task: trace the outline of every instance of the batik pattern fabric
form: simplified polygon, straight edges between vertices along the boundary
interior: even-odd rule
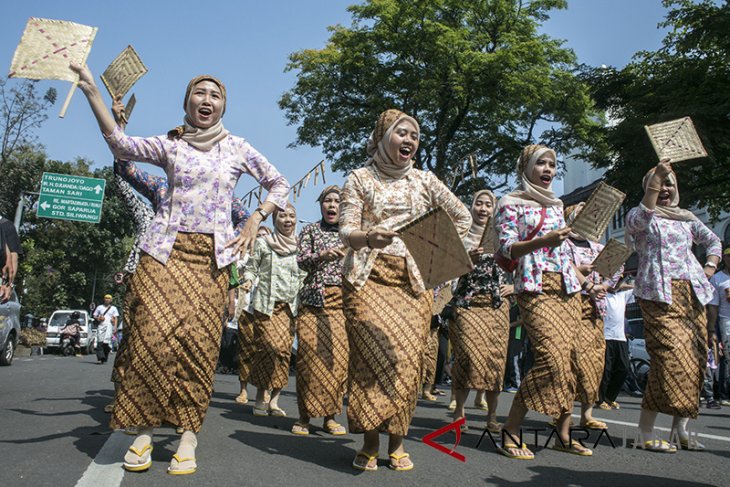
[[[217,269],[212,235],[177,233],[172,251],[166,265],[146,254],[142,256],[137,270],[132,277],[133,296],[129,308],[135,320],[128,337],[128,360],[116,399],[111,424],[113,429],[141,426],[157,427],[165,422],[195,432],[199,431],[207,411],[213,388],[214,370],[218,359],[222,333],[221,318],[227,296],[228,268]]]
[[[327,262],[320,259],[321,252],[332,249],[343,248],[344,246],[337,231],[325,231],[322,226],[322,222],[315,222],[304,227],[298,237],[297,261],[300,268],[307,272],[299,297],[302,305],[318,307],[324,307],[326,286],[342,286],[343,260],[339,259]]]
[[[638,299],[644,321],[644,333],[647,351],[650,358],[650,366],[642,403],[642,408],[674,416],[686,418],[697,418],[699,410],[699,398],[707,362],[707,337],[705,309],[694,292],[693,284],[688,281],[673,279],[671,283],[672,296],[671,304],[664,302]]]
[[[410,222],[436,207],[442,207],[452,220],[461,239],[468,233],[472,220],[470,212],[452,192],[432,173],[412,168],[405,177],[395,180],[385,178],[374,165],[352,171],[349,175],[341,194],[340,236],[345,244],[349,246],[349,236],[355,231],[366,231],[372,228],[394,230]],[[415,293],[423,293],[425,289],[422,277],[415,262],[401,239],[396,236],[391,244],[382,249],[374,249],[366,246],[357,251],[349,250],[345,259],[343,272],[345,280],[358,290],[364,286],[372,269],[380,254],[405,258],[410,283]]]
[[[252,385],[263,390],[268,390],[285,387],[288,383],[292,347],[295,328],[295,320],[288,303],[279,302],[275,304],[273,312],[270,317],[258,311],[254,311],[254,352],[249,379]]]
[[[704,273],[702,266],[692,252],[692,244],[696,243],[705,247],[707,255],[721,256],[721,241],[708,227],[698,220],[680,221],[661,217],[641,204],[629,211],[626,220],[626,230],[633,238],[636,251],[638,255],[638,267],[634,291],[637,298],[672,304],[672,281],[676,279],[690,282],[693,290],[702,305],[706,305],[712,298],[713,289]]]
[[[454,307],[455,318],[449,323],[449,339],[453,348],[454,362],[452,369],[452,389],[457,390],[472,389],[494,391],[501,391],[505,372],[509,338],[509,302],[501,301],[498,307],[494,307],[493,294],[481,294],[471,299],[469,307]]]
[[[427,292],[417,293],[413,291],[405,258],[380,253],[371,269],[366,283],[358,289],[346,282],[344,286],[344,310],[350,349],[348,377],[348,404],[347,413],[350,432],[356,433],[377,430],[399,435],[406,435],[415,409],[422,378],[423,354],[432,313],[433,295]]]
[[[589,296],[581,295],[581,317],[580,324],[574,335],[576,341],[575,345],[577,364],[577,375],[576,379],[577,399],[584,404],[593,404],[598,400],[605,362],[606,341],[604,336],[603,321],[597,314],[595,303]]]
[[[298,342],[296,368],[296,383],[297,399],[300,417],[325,417],[341,413],[346,386],[349,356],[349,346],[343,309],[343,291],[341,286],[325,286],[324,291],[324,307],[304,305],[297,316],[296,327]]]
[[[528,409],[556,418],[573,410],[573,403],[576,396],[577,358],[575,347],[576,341],[575,336],[581,320],[581,307],[580,294],[566,292],[562,274],[553,272],[542,273],[542,293],[522,293],[517,296],[520,316],[527,332],[534,356],[534,363],[520,385],[514,401]]]

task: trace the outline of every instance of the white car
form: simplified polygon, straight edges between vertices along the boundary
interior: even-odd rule
[[[96,346],[96,332],[93,321],[85,310],[55,310],[52,314],[48,321],[47,330],[46,347],[50,349],[59,347],[60,343],[60,329],[63,328],[73,312],[78,311],[80,315],[81,324],[80,345],[82,353],[94,353]]]

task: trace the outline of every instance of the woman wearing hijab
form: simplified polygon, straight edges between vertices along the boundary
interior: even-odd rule
[[[259,278],[252,300],[253,316],[247,314],[247,320],[253,320],[254,338],[254,353],[249,380],[257,389],[256,402],[252,412],[256,416],[286,416],[285,411],[279,407],[278,402],[281,390],[288,382],[290,360],[298,305],[298,296],[303,275],[297,264],[296,211],[289,202],[285,210],[276,210],[274,214],[275,234],[256,240],[253,253],[245,266],[244,281],[251,283]],[[265,396],[267,391],[271,391],[270,402],[266,405]]]
[[[673,416],[672,429],[677,431],[682,448],[697,450],[705,448],[698,441],[689,439],[687,428],[689,418],[696,418],[698,414],[700,389],[703,383],[707,354],[707,324],[704,306],[712,299],[713,289],[707,278],[713,276],[720,260],[721,244],[719,238],[689,211],[679,208],[679,195],[676,176],[667,160],[663,160],[643,178],[644,196],[640,204],[629,212],[626,219],[626,228],[639,260],[634,292],[642,312],[647,351],[650,357],[651,365],[643,398],[639,426],[644,449],[659,452],[675,452],[676,448],[664,440],[656,441],[654,433],[654,423],[659,412]],[[707,259],[703,269],[692,252],[693,242],[705,246]]]
[[[349,352],[349,347],[342,304],[342,261],[344,257],[344,248],[339,236],[340,202],[340,188],[336,186],[327,186],[318,197],[322,217],[320,221],[306,226],[299,235],[297,260],[300,268],[307,272],[300,295],[301,307],[296,323],[298,343],[296,367],[296,384],[299,418],[292,428],[292,433],[299,435],[308,435],[310,418],[324,417],[324,430],[331,435],[342,435],[346,433],[345,427],[335,422],[335,415],[341,413],[346,384]]]
[[[344,265],[344,307],[350,348],[348,408],[349,432],[364,433],[364,444],[353,461],[353,467],[362,470],[376,471],[380,430],[389,433],[389,467],[396,470],[411,470],[413,465],[402,445],[402,438],[406,435],[417,400],[421,378],[423,351],[430,324],[433,293],[426,290],[419,269],[395,230],[439,205],[450,215],[460,236],[466,235],[471,222],[468,210],[432,173],[413,168],[413,160],[418,149],[420,130],[416,119],[391,108],[380,115],[368,142],[367,152],[370,157],[364,167],[352,171],[348,177],[341,196],[340,237],[349,248]]]
[[[571,261],[588,282],[594,291],[592,296],[584,289],[581,294],[581,325],[575,334],[576,344],[577,369],[578,375],[576,379],[577,399],[581,404],[580,426],[590,429],[602,430],[607,428],[607,424],[593,418],[593,408],[598,399],[605,361],[605,352],[606,346],[603,321],[606,315],[607,305],[606,296],[607,290],[615,284],[623,271],[623,266],[619,271],[615,280],[603,279],[597,272],[593,271],[592,263],[604,248],[602,244],[589,241],[575,232],[571,232],[566,242]],[[565,209],[566,225],[571,225],[585,204],[581,203]]]
[[[463,240],[475,266],[474,270],[459,279],[454,296],[454,318],[449,327],[449,336],[454,350],[454,363],[452,367],[452,387],[456,401],[456,407],[453,414],[454,419],[466,418],[464,407],[470,389],[485,390],[488,405],[487,428],[491,432],[499,433],[502,425],[498,423],[496,415],[499,394],[502,388],[506,364],[509,335],[509,304],[506,297],[513,293],[513,286],[507,284],[507,274],[495,263],[493,255],[486,253],[479,245],[496,204],[496,198],[490,190],[481,190],[474,195],[471,212],[473,222],[467,235]]]
[[[109,147],[116,158],[152,163],[165,169],[171,190],[162,199],[149,229],[139,243],[143,253],[130,284],[134,293],[130,308],[135,318],[128,344],[129,359],[116,401],[111,422],[111,428],[137,427],[139,433],[124,459],[124,469],[143,472],[151,466],[153,428],[168,423],[184,428],[180,443],[168,469],[169,474],[181,475],[196,472],[197,435],[209,406],[222,329],[220,325],[225,304],[230,265],[241,250],[248,251],[253,244],[258,223],[276,207],[284,207],[290,186],[275,167],[242,138],[232,136],[224,129],[221,118],[225,110],[226,90],[219,80],[207,75],[194,78],[188,85],[183,102],[185,123],[164,136],[146,138],[126,136],[107,110],[92,74],[86,66],[74,64],[70,68],[79,74],[79,87],[85,94]],[[236,239],[231,220],[231,203],[235,185],[242,174],[249,174],[270,191],[267,200],[246,223]]]
[[[576,395],[574,359],[575,353],[574,335],[580,324],[580,292],[584,279],[581,274],[577,273],[563,244],[570,231],[564,224],[562,202],[552,191],[552,183],[556,173],[556,153],[544,145],[529,145],[523,149],[517,164],[517,172],[520,188],[500,199],[495,216],[499,237],[501,258],[517,260],[514,279],[520,315],[533,348],[534,364],[520,385],[503,428],[504,443],[499,451],[509,458],[530,460],[535,456],[524,444],[517,445],[520,425],[529,409],[558,419],[558,437],[554,446],[556,450],[587,456],[592,454],[591,450],[569,440],[570,417]]]

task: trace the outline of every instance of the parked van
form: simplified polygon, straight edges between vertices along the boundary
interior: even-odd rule
[[[94,324],[85,310],[55,310],[48,321],[47,330],[46,347],[50,349],[55,349],[59,347],[60,343],[60,329],[65,326],[66,322],[74,311],[79,311],[81,323],[82,326],[80,340],[80,345],[82,353],[89,354],[94,353],[96,346],[96,332]]]

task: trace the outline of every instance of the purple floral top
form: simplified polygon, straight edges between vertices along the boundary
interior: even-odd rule
[[[285,207],[290,186],[284,177],[267,160],[242,138],[229,135],[208,152],[201,151],[179,139],[170,139],[165,136],[144,138],[127,136],[117,126],[107,140],[114,155],[121,160],[133,160],[155,164],[165,169],[168,182],[172,182],[173,191],[167,191],[161,199],[159,208],[147,233],[143,237],[139,247],[164,265],[170,256],[178,231],[214,233],[216,263],[220,269],[235,261],[237,256],[230,247],[225,247],[226,243],[235,237],[231,217],[231,204],[234,187],[243,173],[251,174],[269,193],[266,199],[281,209]],[[201,212],[187,213],[185,205],[199,206]],[[204,214],[208,221],[197,221]]]
[[[507,284],[505,272],[497,265],[492,255],[488,254],[482,254],[479,261],[473,270],[459,279],[454,294],[454,304],[459,307],[468,308],[472,299],[481,295],[490,295],[496,299],[500,294],[499,286]]]
[[[672,304],[671,279],[690,281],[692,287],[701,304],[705,305],[712,299],[713,289],[703,271],[702,267],[692,252],[692,243],[698,243],[704,246],[708,255],[721,256],[721,243],[719,238],[699,220],[679,221],[660,217],[642,204],[629,211],[626,220],[626,230],[633,237],[638,258],[638,268],[634,293],[638,298]]]
[[[168,189],[167,179],[163,177],[153,175],[143,170],[139,169],[135,163],[131,161],[115,161],[118,174],[134,188],[138,192],[152,203],[154,209],[156,210],[159,206]],[[232,209],[231,216],[233,224],[236,229],[242,229],[250,215],[244,207],[243,202],[240,198],[234,197],[232,201]]]
[[[591,264],[604,248],[602,244],[590,241],[586,242],[590,245],[587,247],[577,245],[571,238],[566,240],[567,247],[572,261],[577,266],[583,264]],[[606,284],[613,287],[617,282],[623,272],[623,267],[622,265],[617,274],[610,279],[604,279],[598,272],[594,271],[589,274],[586,279],[595,285]],[[597,316],[602,319],[607,315],[607,300],[605,299],[593,300]],[[582,291],[582,295],[588,295],[587,291]]]
[[[527,292],[542,293],[542,272],[558,272],[562,274],[564,284],[568,294],[572,294],[580,291],[580,284],[571,263],[565,242],[562,246],[552,248],[544,247],[521,257],[515,272],[514,284],[516,293]],[[500,252],[509,259],[512,245],[526,238],[538,226],[541,216],[541,208],[524,205],[500,204],[496,212],[495,222],[499,234]],[[562,207],[547,206],[545,222],[534,238],[542,237],[551,231],[565,227]]]
[[[300,302],[305,305],[317,307],[323,307],[325,286],[341,286],[343,265],[341,259],[328,262],[319,259],[320,252],[331,249],[344,247],[337,230],[331,231],[324,231],[321,221],[305,226],[298,237],[297,261],[300,268],[307,272],[300,294]]]

